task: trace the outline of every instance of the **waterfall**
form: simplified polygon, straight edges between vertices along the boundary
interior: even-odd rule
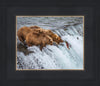
[[[70,46],[70,48],[69,50],[66,46],[66,43],[65,42],[61,43],[58,45],[46,45],[46,47],[44,47],[42,51],[39,48],[39,46],[35,46],[29,47],[27,49],[22,45],[18,39],[17,37],[17,45],[20,46],[18,45],[22,46],[23,50],[19,49],[17,51],[17,69],[83,69],[83,24],[77,24],[79,25],[74,25],[63,28],[53,30],[53,32],[59,35],[63,40],[68,42]]]

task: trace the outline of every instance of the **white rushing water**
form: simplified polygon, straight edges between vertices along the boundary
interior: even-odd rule
[[[56,23],[55,25],[52,21],[52,23],[47,23],[49,22],[45,20],[44,22],[42,21],[40,21],[44,23],[42,23],[38,22],[38,18],[37,20],[34,24],[34,26],[36,22],[36,25],[41,27],[45,29],[45,28],[50,29],[52,25],[52,31],[60,36],[63,40],[67,41],[70,45],[70,49],[69,50],[66,46],[66,44],[65,42],[61,43],[58,45],[46,45],[46,47],[44,47],[42,51],[40,50],[38,46],[34,46],[26,48],[24,48],[20,41],[19,41],[17,37],[17,46],[21,45],[21,47],[22,48],[17,50],[17,68],[20,69],[83,69],[83,25],[81,21],[81,25],[79,21],[78,23],[80,24],[74,25],[73,24],[67,27],[62,27],[66,24],[64,23],[68,24],[68,21],[66,22],[62,22],[61,24],[61,20],[62,21],[66,19],[64,17],[63,20],[60,19],[60,21],[56,21]],[[33,23],[31,24],[27,23],[27,26],[30,26],[34,23],[31,21],[29,21]],[[23,26],[25,25],[21,23],[18,28]],[[70,19],[74,19],[72,18],[67,19],[71,21],[73,21]],[[53,18],[50,20],[54,21],[55,19]],[[57,26],[58,23],[58,28],[54,26]],[[21,22],[16,23],[18,24]],[[46,22],[46,26],[45,24]],[[75,19],[73,20],[74,21]]]

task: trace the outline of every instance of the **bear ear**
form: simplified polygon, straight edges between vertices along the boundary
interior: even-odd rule
[[[49,30],[47,31],[51,32],[53,31]]]

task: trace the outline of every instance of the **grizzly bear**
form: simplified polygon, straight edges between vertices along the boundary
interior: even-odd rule
[[[39,31],[37,32],[45,34],[49,36],[54,40],[52,41],[56,42],[58,45],[61,41],[62,42],[64,41],[60,38],[62,37],[60,37],[56,34],[54,33],[50,30],[46,30],[41,28],[36,28],[38,29],[34,29],[34,31]]]
[[[41,49],[48,44],[52,45],[54,41],[55,42],[58,44],[61,42],[62,42],[64,41],[60,38],[62,37],[60,37],[56,34],[54,33],[50,30],[46,30],[41,28],[37,26],[33,26],[29,27],[23,26],[25,27],[20,28],[17,33],[19,39],[23,44],[27,44],[29,46],[36,45],[40,45],[40,49]]]
[[[31,29],[29,27],[23,26],[25,27],[21,27],[17,32],[17,35],[19,39],[23,44],[26,39],[27,34],[31,32]]]
[[[62,41],[61,37],[54,33],[50,30],[48,32],[47,30],[47,35],[49,35],[53,40],[55,42],[58,44],[61,42],[63,42],[63,39]]]
[[[30,28],[34,31],[41,33],[43,33],[49,35],[53,40],[55,42],[58,44],[61,42],[62,42],[64,41],[60,38],[62,37],[60,37],[56,34],[54,33],[50,30],[43,29],[37,26],[31,26]]]
[[[42,34],[38,33],[38,34],[34,32],[30,32],[32,33],[28,33],[26,39],[26,44],[29,46],[36,45],[36,46],[40,45],[40,50],[42,50],[42,48],[49,44],[50,46],[51,44],[52,46],[53,42],[52,38],[45,34]]]
[[[39,28],[41,27],[35,26],[28,27],[24,26],[25,27],[22,27],[18,30],[17,35],[20,41],[25,44],[25,42],[24,42],[26,39],[27,34],[34,31],[34,32],[39,33],[39,30],[33,30]],[[35,29],[33,29],[33,28],[34,28]]]

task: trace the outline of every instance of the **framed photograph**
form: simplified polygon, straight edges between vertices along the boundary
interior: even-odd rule
[[[0,86],[28,86],[26,85],[33,86],[38,86],[42,85],[51,86],[85,86],[91,85],[92,86],[98,86],[100,85],[99,80],[100,76],[99,65],[99,60],[98,47],[99,41],[98,43],[99,37],[99,30],[98,28],[100,27],[99,23],[100,15],[99,17],[100,12],[99,11],[100,7],[97,1],[84,1],[80,2],[79,0],[63,1],[50,1],[46,2],[42,1],[28,1],[28,2],[25,0],[23,4],[22,1],[18,2],[14,2],[9,0],[10,1],[2,2],[0,4],[0,16],[1,22],[0,20],[1,36],[1,48],[0,69],[1,67],[0,76]]]
[[[16,16],[16,70],[84,70],[84,16]]]

